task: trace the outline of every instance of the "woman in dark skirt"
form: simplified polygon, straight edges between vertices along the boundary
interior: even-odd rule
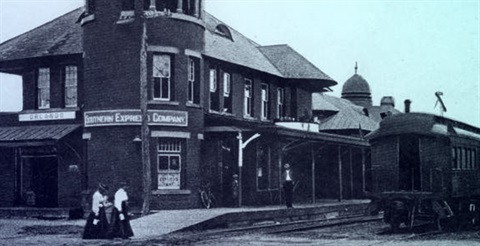
[[[106,239],[108,230],[109,230],[109,226],[105,211],[105,208],[110,205],[107,200],[107,196],[106,195],[108,190],[108,186],[99,183],[98,188],[92,197],[92,210],[87,219],[83,235],[83,239]]]
[[[111,220],[110,229],[108,234],[109,238],[118,238],[127,239],[133,236],[134,234],[130,224],[130,220],[128,210],[128,203],[127,205],[128,197],[126,191],[127,187],[127,183],[123,182],[120,185],[120,187],[115,194],[114,201],[114,205]]]

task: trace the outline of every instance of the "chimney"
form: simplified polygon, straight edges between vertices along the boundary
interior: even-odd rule
[[[404,101],[405,109],[405,113],[409,113],[410,112],[410,108],[411,100],[407,99]]]

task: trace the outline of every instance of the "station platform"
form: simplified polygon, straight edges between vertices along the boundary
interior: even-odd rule
[[[334,200],[317,200],[316,204],[294,204],[294,209],[288,209],[283,205],[254,207],[195,209],[175,210],[164,210],[152,211],[149,215],[132,219],[131,224],[135,234],[132,240],[142,240],[157,239],[167,235],[174,235],[189,233],[200,233],[230,230],[234,231],[247,229],[289,224],[305,221],[326,221],[364,215],[368,208],[370,200],[346,200],[342,201]],[[0,208],[0,218],[26,221],[30,220],[35,223],[42,221],[49,221],[53,224],[72,225],[83,227],[85,224],[85,219],[70,220],[66,219],[70,216],[68,209],[47,209],[23,207],[24,208]]]
[[[165,210],[155,211],[150,215],[138,218],[131,221],[131,225],[135,232],[134,238],[142,239],[157,238],[166,234],[193,232],[208,230],[231,229],[265,225],[285,223],[298,221],[339,218],[364,214],[369,204],[370,200],[346,200],[341,202],[334,200],[321,200],[314,204],[294,204],[294,209],[289,209],[279,205],[275,206],[253,207],[229,208],[195,209],[181,210]]]

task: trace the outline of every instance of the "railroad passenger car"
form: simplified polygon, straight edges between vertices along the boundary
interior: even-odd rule
[[[423,113],[406,113],[386,117],[380,124],[380,128],[366,136],[371,143],[372,176],[372,191],[374,199],[385,211],[384,220],[396,229],[403,223],[408,226],[412,227],[417,219],[427,218],[440,224],[441,219],[452,216],[463,222],[477,223],[480,204],[480,175],[478,154],[480,150],[480,128],[440,116]]]

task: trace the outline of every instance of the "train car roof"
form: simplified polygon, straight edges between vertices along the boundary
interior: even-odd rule
[[[475,139],[475,140],[480,141],[480,128],[472,126],[462,122],[431,114],[425,113],[407,113],[403,114],[398,114],[389,116],[383,119],[380,123],[380,127],[376,130],[368,134],[366,138],[370,140],[374,140],[383,137],[395,135],[410,134],[450,136],[458,136]]]

